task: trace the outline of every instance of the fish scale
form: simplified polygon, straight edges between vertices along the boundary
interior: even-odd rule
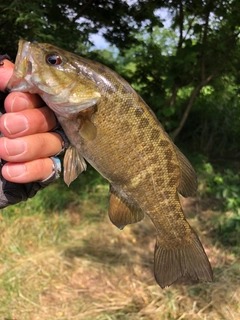
[[[14,72],[7,87],[13,91],[23,91],[39,94],[46,103],[55,113],[71,143],[71,147],[66,152],[64,159],[64,179],[68,185],[86,168],[85,160],[91,164],[98,172],[110,182],[109,216],[111,221],[122,230],[127,224],[135,223],[141,221],[146,213],[150,217],[156,229],[157,235],[154,257],[154,273],[157,283],[163,288],[172,284],[182,278],[188,278],[194,281],[212,281],[213,276],[210,264],[200,241],[183,214],[178,193],[188,197],[194,194],[197,188],[197,182],[195,173],[191,165],[185,157],[173,143],[151,110],[143,100],[124,79],[108,68],[98,63],[73,54],[49,44],[31,43],[21,39],[19,46]]]

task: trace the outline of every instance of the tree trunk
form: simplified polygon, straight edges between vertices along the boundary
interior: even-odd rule
[[[181,120],[178,127],[170,134],[170,135],[174,141],[181,131],[188,117],[190,111],[196,98],[203,86],[204,86],[211,80],[214,75],[213,73],[212,75],[211,75],[199,83],[193,90],[188,101],[186,108],[184,112]]]

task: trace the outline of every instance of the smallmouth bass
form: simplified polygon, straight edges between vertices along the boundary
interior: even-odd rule
[[[154,258],[154,273],[157,283],[163,288],[172,284],[182,278],[189,278],[195,281],[212,281],[213,276],[210,264],[201,243],[196,234],[186,220],[181,207],[178,192],[186,197],[194,194],[197,188],[197,182],[194,170],[186,158],[173,143],[151,110],[142,99],[124,79],[108,68],[98,63],[65,51],[49,44],[33,43],[21,40],[20,42],[13,75],[8,84],[8,90],[37,93],[55,113],[71,143],[71,147],[66,152],[64,160],[64,180],[69,185],[86,167],[85,160],[91,164],[100,174],[110,182],[109,216],[112,223],[121,229],[128,224],[140,222],[146,213],[155,226],[157,234]]]

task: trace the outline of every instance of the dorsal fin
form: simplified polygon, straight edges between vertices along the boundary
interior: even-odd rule
[[[178,187],[178,191],[182,196],[187,197],[194,195],[196,192],[198,185],[196,173],[192,166],[188,160],[176,146],[174,145],[176,152],[176,154],[178,159],[181,172],[181,177],[180,182]]]
[[[144,216],[144,215],[140,207],[133,200],[129,199],[121,193],[111,186],[110,187],[110,192],[109,213],[109,217],[112,223],[118,227],[119,229],[123,229],[127,224],[131,224],[136,223],[142,220]]]

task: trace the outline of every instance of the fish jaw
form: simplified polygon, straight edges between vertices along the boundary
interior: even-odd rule
[[[66,94],[65,90],[56,89],[48,84],[42,83],[40,74],[38,69],[38,64],[34,60],[32,53],[32,47],[34,44],[24,40],[20,40],[14,69],[13,74],[9,81],[7,85],[7,90],[12,92],[15,91],[28,92],[34,94],[39,94],[42,98],[47,104],[54,105],[58,104],[64,94]],[[53,109],[58,113],[58,107]],[[58,96],[60,91],[60,97]],[[53,100],[53,103],[50,101]]]
[[[56,90],[53,92],[53,88],[48,85],[42,85],[41,77],[40,77],[37,63],[35,63],[32,53],[32,47],[34,44],[24,40],[20,40],[19,43],[17,55],[13,72],[13,74],[9,81],[7,85],[7,90],[12,92],[17,91],[25,92],[42,95],[44,93],[53,94],[57,94]]]
[[[29,48],[30,42],[24,41],[25,40],[20,40],[19,42],[19,46],[14,69],[13,74],[9,81],[7,85],[7,90],[10,91],[15,91],[28,92],[32,91],[33,87],[32,83],[31,82],[31,75],[32,65],[29,59]]]
[[[82,111],[96,104],[102,95],[99,92],[93,89],[87,97],[81,95],[82,90],[79,87],[78,81],[79,79],[77,70],[67,61],[62,50],[61,49],[59,54],[63,59],[63,66],[56,67],[47,65],[46,60],[47,55],[57,49],[59,49],[53,46],[49,50],[44,49],[42,45],[37,43],[31,43],[24,40],[20,40],[13,74],[8,83],[7,88],[8,91],[16,91],[27,92],[35,94],[39,94],[46,103],[56,114],[66,118],[70,118]],[[63,79],[64,75],[63,70],[66,64],[68,71],[72,71],[73,77],[65,83]],[[53,71],[55,72],[54,77],[51,76]],[[62,85],[61,82],[62,78],[64,83]]]

